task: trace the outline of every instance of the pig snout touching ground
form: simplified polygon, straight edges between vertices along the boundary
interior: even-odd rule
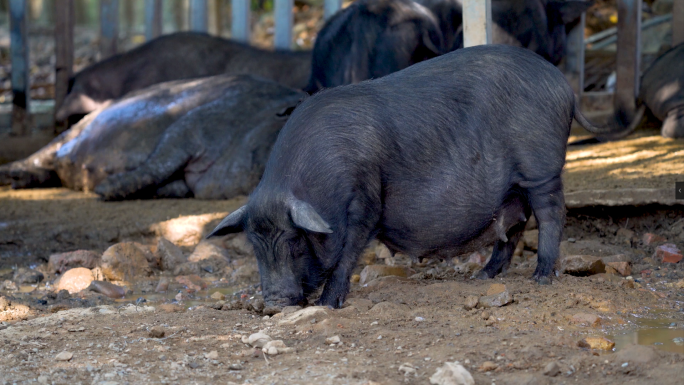
[[[266,302],[291,305],[323,285],[319,303],[337,308],[342,305],[349,290],[350,277],[361,253],[373,237],[412,257],[456,256],[494,243],[494,254],[479,276],[491,278],[507,267],[530,212],[535,214],[539,228],[538,264],[533,278],[541,284],[549,284],[558,254],[565,213],[561,175],[565,162],[566,145],[573,116],[581,117],[574,93],[561,72],[542,57],[526,49],[502,45],[486,45],[459,50],[413,66],[383,78],[322,91],[299,105],[279,134],[261,180],[245,206],[227,216],[209,236],[245,231],[256,252]]]

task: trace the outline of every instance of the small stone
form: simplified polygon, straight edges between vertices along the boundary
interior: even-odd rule
[[[134,242],[122,242],[109,247],[104,253],[101,258],[101,266],[103,273],[108,280],[113,281],[129,281],[138,276],[149,276],[152,272],[148,260],[154,260],[155,258],[144,245]]]
[[[350,282],[353,283],[359,283],[360,281],[360,275],[358,274],[353,274],[351,277]]]
[[[408,275],[407,269],[403,266],[374,265],[370,265],[365,267],[362,271],[360,275],[360,279],[359,283],[363,285],[372,281],[380,277],[391,276],[397,276],[406,278]]]
[[[467,262],[472,263],[478,264],[480,266],[484,266],[487,260],[487,257],[478,252],[475,252],[469,255]]]
[[[476,307],[479,301],[479,297],[477,296],[468,296],[465,301],[464,305],[464,309],[466,310],[470,310]]]
[[[91,291],[102,294],[110,298],[119,299],[124,297],[126,293],[125,287],[120,286],[104,281],[97,281],[93,280],[88,288]]]
[[[179,265],[188,261],[180,248],[173,243],[163,237],[159,239],[157,246],[157,257],[160,262],[160,266],[162,270],[167,271],[172,271]]]
[[[155,287],[155,292],[159,292],[158,293],[162,292],[166,292],[168,289],[169,283],[169,279],[165,277],[161,277],[156,288]]]
[[[92,271],[83,267],[78,268],[73,268],[65,272],[59,280],[55,288],[56,293],[62,290],[65,290],[72,294],[79,292],[88,288],[93,280]]]
[[[268,342],[272,340],[272,338],[264,333],[258,332],[260,333],[255,333],[250,335],[246,340],[246,343],[256,348],[261,348]],[[243,342],[245,342],[244,335],[243,337]]]
[[[683,258],[682,252],[673,244],[665,244],[657,247],[655,252],[653,258],[663,263],[676,263],[680,262]]]
[[[530,230],[524,231],[523,235],[523,239],[525,247],[530,250],[537,251],[538,247],[539,230],[537,229],[533,229],[535,230]]]
[[[399,366],[398,371],[402,373],[403,373],[404,376],[415,375],[413,376],[417,375],[417,371],[411,363],[404,363]]]
[[[499,367],[498,366],[496,363],[489,361],[487,361],[483,363],[479,369],[480,370],[486,372],[495,370]]]
[[[309,322],[313,319],[322,320],[329,318],[330,314],[328,308],[323,306],[312,306],[297,311],[288,315],[277,323],[280,326],[290,326],[299,325],[304,323]]]
[[[644,245],[652,245],[661,243],[666,242],[666,238],[663,237],[652,233],[647,233],[642,236],[642,241]]]
[[[218,352],[215,350],[205,354],[205,358],[211,360],[215,360],[219,358]]]
[[[61,274],[72,268],[81,267],[92,269],[98,265],[100,256],[97,252],[89,250],[77,250],[69,252],[53,254],[49,256],[48,263],[48,271],[51,273],[57,273]]]
[[[11,303],[6,297],[0,297],[0,312],[7,310],[10,307]]]
[[[559,374],[561,370],[560,367],[557,362],[553,361],[546,365],[542,373],[547,376],[554,377]]]
[[[201,366],[196,362],[191,362],[187,365],[192,369],[195,369]]]
[[[72,352],[64,351],[55,356],[55,360],[60,361],[68,361],[72,359],[73,355],[73,353]]]
[[[155,326],[150,329],[149,334],[150,338],[163,338],[165,335],[165,331],[163,327],[159,326]]]
[[[369,300],[361,298],[348,298],[345,302],[343,307],[352,306],[358,310],[360,312],[365,312],[369,310],[369,309],[373,307],[373,302]]]
[[[513,301],[512,297],[507,290],[495,295],[481,297],[479,298],[477,306],[481,308],[500,307],[507,305]]]
[[[226,297],[223,293],[216,291],[218,292],[214,292],[211,296],[212,299],[219,300],[221,301],[226,299]]]
[[[482,319],[486,319],[485,320],[489,319],[490,315],[487,311],[484,311],[481,315]]]
[[[197,275],[187,275],[185,276],[178,276],[175,278],[177,282],[183,285],[190,291],[199,291],[207,288],[207,283],[201,278]]]
[[[229,370],[242,370],[245,368],[239,363],[233,363],[228,366]]]
[[[628,262],[610,262],[606,263],[607,267],[611,267],[613,269],[620,275],[624,277],[631,275],[631,264]]]
[[[583,348],[587,348],[601,350],[605,350],[609,351],[612,350],[616,343],[606,338],[600,337],[588,337],[584,339],[579,341],[578,342],[578,346]]]
[[[37,378],[37,382],[41,384],[45,385],[49,383],[49,378],[46,376],[42,375]]]
[[[488,296],[494,295],[502,293],[507,290],[505,285],[497,283],[498,284],[491,284],[486,293],[487,297]]]
[[[20,268],[15,272],[13,280],[19,285],[25,285],[36,284],[42,282],[45,276],[40,272],[33,269],[28,269]]]
[[[464,367],[456,362],[445,362],[445,364],[439,368],[437,370],[429,379],[430,383],[434,385],[474,385],[475,381],[469,371]]]
[[[420,317],[415,317],[415,321],[418,322],[424,322],[425,320],[425,318],[423,317],[418,316]]]
[[[605,263],[599,258],[587,255],[569,255],[561,259],[561,271],[567,274],[579,276],[587,276],[596,274],[605,273]]]
[[[682,279],[680,280],[674,284],[675,287],[679,289],[684,289],[684,279]]]
[[[616,238],[627,246],[631,247],[632,244],[636,238],[636,236],[635,232],[625,228],[620,228],[617,232],[616,234]]]
[[[339,344],[341,341],[340,337],[337,335],[334,336],[326,338],[325,343],[328,345],[335,344]]]
[[[574,323],[585,324],[592,327],[597,327],[601,325],[601,319],[597,316],[592,314],[582,313],[577,313],[579,314],[575,314],[572,318],[572,322]]]
[[[264,352],[269,355],[277,355],[278,353],[278,349],[275,347],[271,346],[271,347],[265,349]]]
[[[189,257],[188,255],[187,261],[192,262],[198,262],[218,257],[221,259],[228,257],[228,252],[226,248],[220,246],[215,242],[211,240],[203,240],[199,242],[193,251]],[[223,245],[225,246],[225,242]]]
[[[616,362],[627,362],[645,364],[658,361],[661,357],[661,353],[658,349],[651,346],[639,345],[627,345],[615,354],[613,358]]]
[[[263,346],[262,351],[267,354],[271,355],[275,355],[289,353],[293,352],[295,350],[292,348],[288,348],[282,340],[273,340],[268,342]]]
[[[185,310],[182,306],[175,304],[162,304],[157,306],[157,309],[167,313],[182,312]]]

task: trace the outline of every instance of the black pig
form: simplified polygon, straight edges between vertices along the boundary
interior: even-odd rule
[[[525,49],[500,44],[462,49],[416,65],[383,78],[325,90],[302,102],[282,129],[270,155],[262,179],[246,205],[227,216],[209,236],[245,231],[256,252],[264,297],[269,305],[278,306],[300,303],[319,286],[325,285],[319,303],[337,308],[342,305],[349,290],[350,277],[360,254],[374,236],[393,250],[415,257],[459,255],[495,242],[493,255],[480,277],[495,277],[509,261],[530,212],[534,212],[539,225],[538,265],[533,277],[540,283],[548,283],[558,254],[565,210],[561,176],[565,161],[566,145],[573,116],[592,132],[606,130],[591,126],[578,110],[578,101],[562,73],[543,58]]]

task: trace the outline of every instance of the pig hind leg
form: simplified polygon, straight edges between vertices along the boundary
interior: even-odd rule
[[[661,132],[662,132],[662,136],[670,138],[684,138],[684,107],[680,107],[669,111],[665,119],[664,119]]]
[[[533,187],[528,187],[528,196],[529,202],[537,220],[539,230],[538,243],[538,264],[533,277],[539,284],[551,284],[551,276],[556,261],[559,255],[560,244],[565,216],[565,208],[561,177],[558,175]]]
[[[489,279],[494,277],[502,272],[506,271],[510,265],[513,254],[525,228],[525,221],[512,227],[507,233],[508,240],[505,242],[500,240],[495,243],[492,256],[484,268],[475,275],[475,278],[482,279]]]

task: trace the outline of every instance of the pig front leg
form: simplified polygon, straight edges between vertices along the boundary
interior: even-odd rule
[[[525,228],[525,222],[516,225],[509,230],[507,234],[508,241],[506,242],[499,240],[495,244],[492,256],[485,267],[476,274],[474,278],[481,279],[489,279],[494,277],[507,269],[510,265],[513,254]]]

